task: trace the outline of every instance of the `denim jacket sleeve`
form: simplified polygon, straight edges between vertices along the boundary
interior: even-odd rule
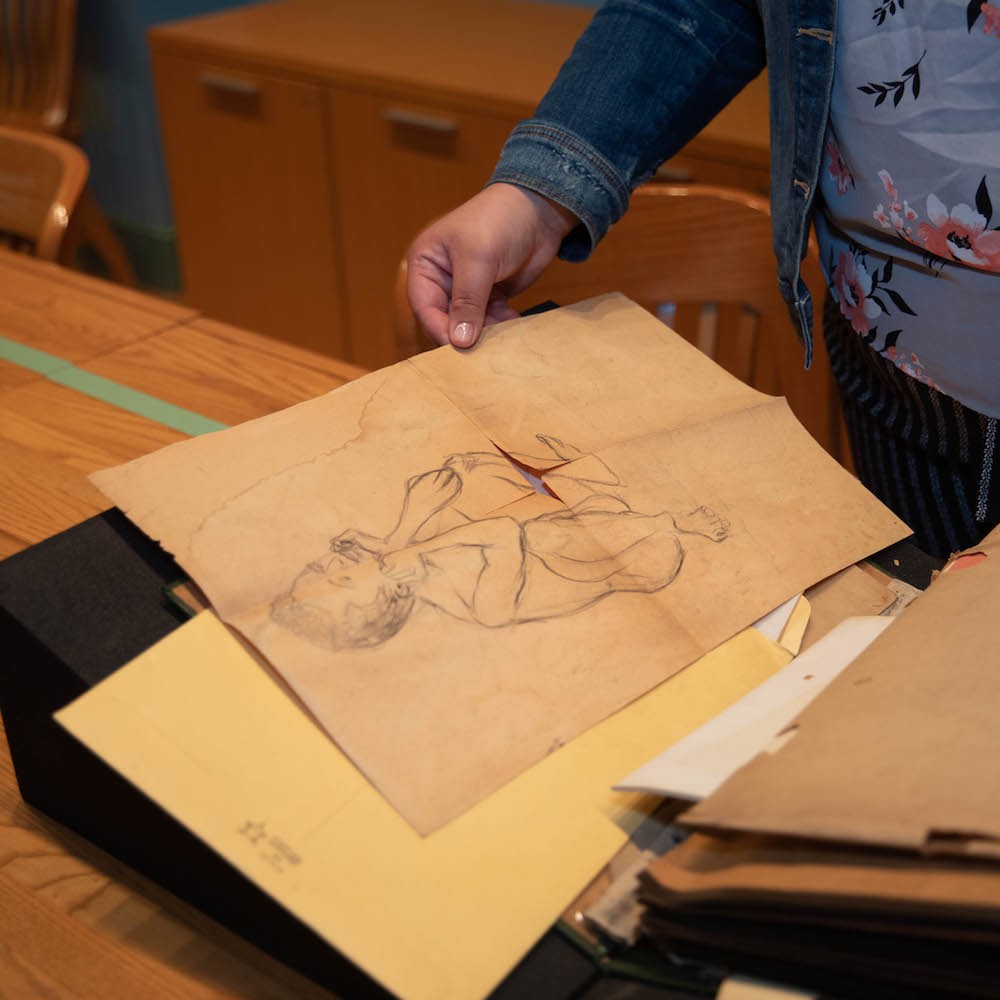
[[[531,189],[570,209],[583,223],[563,242],[560,257],[582,261],[627,208],[631,191],[688,141],[765,66],[763,30],[754,0],[609,0],[597,12],[537,109],[536,116],[519,124],[510,135],[489,183],[507,182]]]

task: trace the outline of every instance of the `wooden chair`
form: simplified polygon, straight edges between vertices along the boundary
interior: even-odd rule
[[[823,284],[816,246],[811,244],[802,272],[816,299],[816,349],[812,370],[804,372],[804,354],[777,286],[768,202],[750,193],[720,187],[649,184],[635,190],[629,211],[584,264],[553,263],[529,290],[512,303],[522,309],[549,299],[563,306],[599,294],[617,290],[645,307],[743,381],[768,394],[785,396],[797,417],[823,447],[838,460],[847,462],[842,414],[820,331]],[[405,273],[396,288],[397,342],[402,357],[426,348],[405,300]]]
[[[0,42],[4,56],[0,63],[0,116],[5,125],[62,135],[70,124],[69,105],[73,79],[76,18],[76,0],[4,0],[0,5]]]
[[[57,261],[73,213],[84,187],[89,170],[87,158],[79,148],[64,140],[36,132],[0,126],[0,240],[6,237],[15,248],[25,248],[44,260]]]
[[[76,143],[79,137],[73,109],[77,0],[0,0],[0,125],[39,132]],[[71,238],[64,243],[63,261],[72,265],[78,247],[83,244],[94,250],[112,279],[124,284],[136,285],[136,277],[131,262],[89,188],[85,186],[80,196]]]

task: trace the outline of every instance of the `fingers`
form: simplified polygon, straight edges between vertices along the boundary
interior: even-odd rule
[[[507,297],[525,290],[557,254],[562,237],[575,225],[575,217],[565,209],[528,190],[501,183],[491,185],[422,232],[411,247],[408,257],[407,294],[416,317],[433,341],[466,349],[476,343],[485,324],[513,319],[518,314],[507,304]]]
[[[407,491],[411,492],[425,483],[436,490],[453,490],[461,484],[460,475],[451,467],[441,467],[420,474],[409,479],[406,485]]]
[[[461,348],[470,348],[478,340],[485,322],[489,302],[493,293],[493,286],[497,276],[497,262],[490,254],[466,254],[455,257],[449,314],[449,335],[452,345]]]
[[[486,260],[477,267],[462,270],[470,277],[466,280],[475,286],[473,290],[465,293],[465,302],[458,301],[456,319],[456,284],[461,278],[453,278],[448,268],[439,263],[435,254],[415,248],[408,265],[407,276],[407,293],[414,313],[430,338],[441,346],[453,342],[458,348],[470,346],[477,341],[483,327],[518,317],[519,313],[507,304],[506,294],[492,284],[491,276],[495,271]],[[482,283],[488,280],[486,305],[482,306]],[[468,322],[470,313],[474,318],[470,327],[460,325]],[[453,337],[452,332],[455,327],[461,327]]]
[[[441,345],[449,343],[449,307],[452,284],[450,268],[439,260],[442,250],[435,251],[414,246],[408,263],[407,276],[407,292],[411,307],[420,324],[432,340]]]
[[[505,294],[495,288],[487,308],[485,322],[486,326],[512,319],[518,318],[520,314],[509,305]]]

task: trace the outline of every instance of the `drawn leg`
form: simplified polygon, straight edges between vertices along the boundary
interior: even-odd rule
[[[594,510],[577,515],[567,514],[544,515],[524,524],[528,552],[543,563],[550,572],[561,579],[580,583],[603,582],[613,590],[652,592],[665,586],[675,578],[683,559],[683,550],[670,514],[647,516],[620,509],[616,511]]]

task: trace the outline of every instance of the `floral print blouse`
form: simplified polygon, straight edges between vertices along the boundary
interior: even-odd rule
[[[912,376],[988,416],[1000,417],[1000,0],[840,0],[837,57],[820,190],[824,209],[817,214],[817,231],[826,278],[841,311],[864,342]]]

